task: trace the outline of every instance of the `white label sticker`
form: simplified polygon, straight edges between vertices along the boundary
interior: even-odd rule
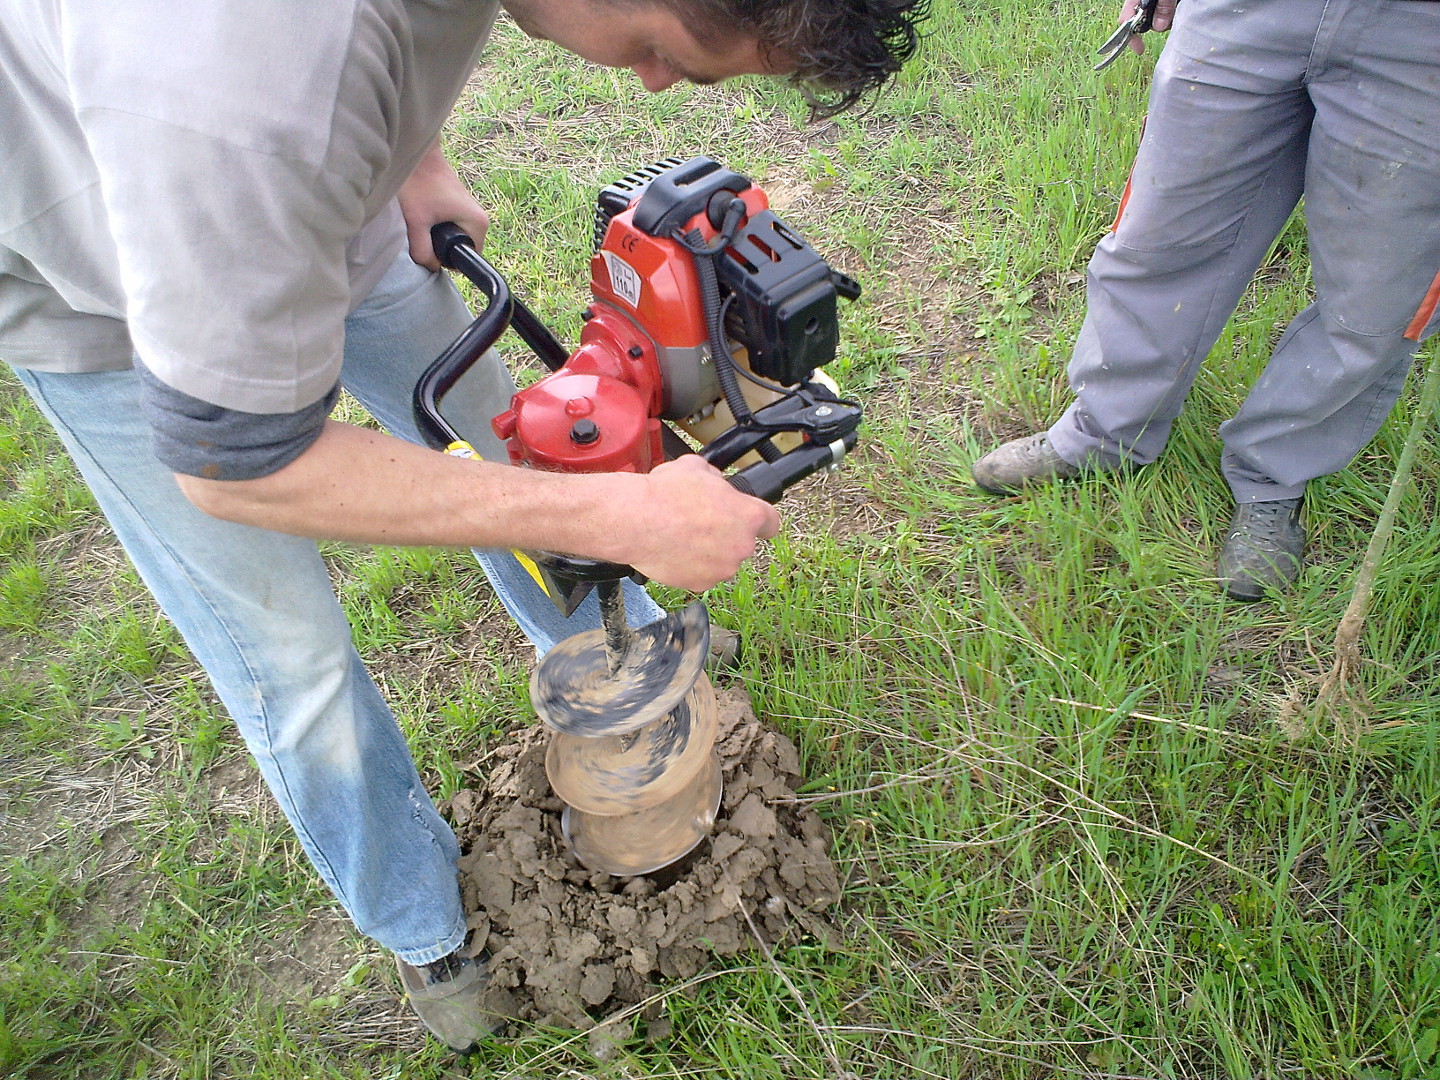
[[[641,278],[634,268],[610,251],[602,251],[614,292],[633,307],[638,308],[641,286]]]

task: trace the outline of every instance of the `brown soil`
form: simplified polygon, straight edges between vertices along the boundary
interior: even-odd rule
[[[767,946],[806,939],[834,945],[839,933],[828,912],[838,899],[840,887],[824,823],[794,797],[799,775],[799,755],[791,741],[757,721],[743,688],[719,688],[720,721],[716,749],[724,770],[724,801],[712,836],[678,866],[651,876],[625,879],[589,872],[567,851],[560,827],[561,802],[551,793],[543,768],[547,732],[538,726],[515,733],[483,788],[462,790],[447,805],[464,850],[460,863],[462,890],[475,932],[471,949],[489,949],[494,1006],[525,1022],[586,1030],[651,998],[660,980],[682,980],[698,974],[712,959],[757,951],[756,936]],[[664,1026],[657,1008],[645,1011],[652,1040]]]

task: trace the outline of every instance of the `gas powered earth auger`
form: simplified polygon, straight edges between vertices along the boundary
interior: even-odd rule
[[[698,453],[720,469],[741,465],[728,479],[738,489],[774,503],[793,483],[838,463],[855,444],[862,410],[840,398],[818,369],[834,358],[838,342],[837,297],[858,297],[859,284],[832,269],[769,209],[765,193],[744,177],[704,157],[667,160],[638,171],[601,191],[597,201],[589,303],[579,346],[569,355],[453,224],[438,225],[432,233],[441,263],[471,280],[489,300],[479,317],[429,368],[415,388],[416,420],[430,445],[462,457],[476,454],[441,416],[438,402],[509,326],[552,371],[517,395],[491,425],[516,465],[566,472],[647,471],[667,458],[693,451],[665,422],[673,422],[703,446]],[[707,612],[700,601],[643,628],[628,626],[620,586],[625,577],[642,580],[631,567],[557,553],[516,553],[563,613],[569,616],[592,589],[597,592],[604,628],[567,637],[544,656],[532,677],[530,691],[537,714],[552,732],[545,765],[553,788],[566,806],[561,826],[575,854],[590,868],[621,876],[650,873],[682,859],[709,833],[721,802],[721,769],[713,750],[718,718],[715,693],[704,671],[710,634]]]

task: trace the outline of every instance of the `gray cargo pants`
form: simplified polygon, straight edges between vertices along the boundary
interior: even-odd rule
[[[1375,433],[1397,400],[1419,342],[1436,329],[1440,289],[1440,3],[1417,0],[1183,0],[1157,65],[1145,129],[1115,227],[1100,243],[1088,269],[1088,309],[1068,370],[1076,401],[1048,433],[1055,450],[1070,463],[1156,460],[1198,371],[1276,236],[1303,194],[1316,299],[1290,323],[1238,413],[1220,426],[1223,472],[1239,503],[1299,497],[1308,480],[1344,468]]]

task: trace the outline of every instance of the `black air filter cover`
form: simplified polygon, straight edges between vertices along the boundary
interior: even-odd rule
[[[837,293],[830,268],[808,244],[768,209],[752,216],[718,262],[721,287],[735,296],[729,316],[737,337],[749,350],[750,367],[759,375],[787,386],[805,382],[813,371],[834,359],[839,341]]]

